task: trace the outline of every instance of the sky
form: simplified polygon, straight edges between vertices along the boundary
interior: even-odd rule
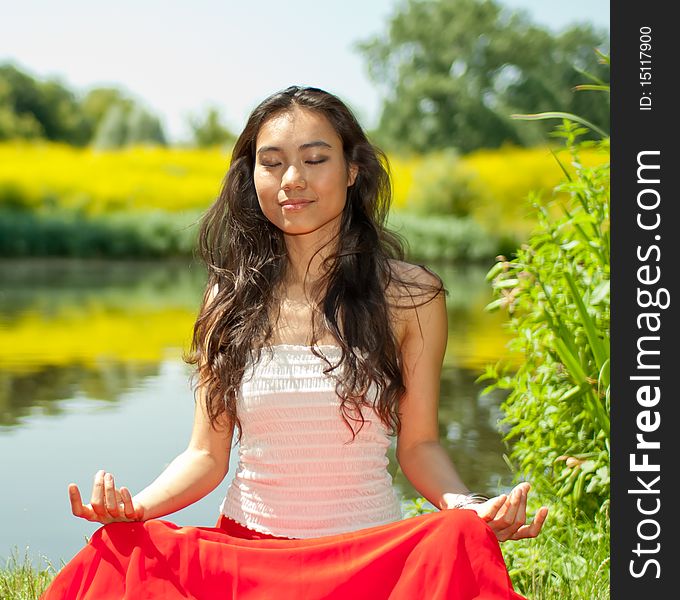
[[[202,116],[209,107],[217,107],[225,125],[238,134],[251,110],[268,95],[291,84],[312,85],[334,93],[348,103],[366,129],[377,125],[381,103],[380,90],[369,80],[366,63],[354,44],[386,32],[388,19],[405,0],[344,0],[335,2],[314,0],[259,0],[250,3],[239,0],[30,0],[14,1],[0,0],[0,64],[10,63],[37,79],[56,78],[79,95],[97,86],[117,86],[158,116],[170,141],[177,142],[190,137],[187,118]],[[524,9],[533,21],[556,32],[570,24],[587,22],[609,30],[609,0],[498,0],[511,11]]]

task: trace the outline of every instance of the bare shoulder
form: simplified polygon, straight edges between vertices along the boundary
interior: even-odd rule
[[[412,300],[416,297],[431,298],[445,289],[441,277],[427,266],[391,259],[389,263],[392,273],[395,277],[391,280],[387,288],[387,294],[391,300],[402,300],[407,307],[413,308]]]
[[[386,289],[386,293],[390,307],[395,334],[401,347],[413,326],[419,327],[418,323],[421,319],[423,314],[433,310],[441,312],[439,304],[445,304],[445,297],[446,289],[440,276],[429,268],[423,265],[396,260],[389,261],[393,276]]]

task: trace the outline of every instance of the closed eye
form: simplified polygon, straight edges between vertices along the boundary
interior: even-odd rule
[[[326,162],[327,159],[319,159],[321,160],[313,161],[304,161],[308,164],[316,165],[319,164]],[[275,167],[280,166],[281,163],[271,164],[259,163],[264,167],[269,168],[273,168]]]

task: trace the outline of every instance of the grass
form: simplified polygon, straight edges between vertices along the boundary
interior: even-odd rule
[[[598,517],[595,522],[587,522],[565,514],[549,516],[543,530],[536,539],[502,543],[502,550],[516,591],[532,600],[610,600],[610,580],[609,576],[610,556],[609,524],[604,517]]]
[[[609,576],[610,548],[609,517],[603,510],[590,520],[578,516],[562,507],[559,499],[547,503],[552,509],[538,538],[503,542],[501,547],[515,590],[530,600],[610,600],[610,580]],[[434,511],[434,507],[422,497],[404,502],[402,507],[406,518]],[[540,506],[539,500],[534,497],[533,504]],[[528,510],[529,518],[535,511]]]
[[[0,571],[0,599],[5,600],[37,600],[54,576],[57,570],[48,560],[42,559],[46,564],[34,565],[27,553],[21,560],[16,549],[7,560],[5,565]]]

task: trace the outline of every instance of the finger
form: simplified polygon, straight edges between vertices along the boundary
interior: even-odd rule
[[[135,510],[130,491],[125,487],[120,488],[122,498],[123,508],[125,516],[129,519],[134,520],[138,517],[136,508]]]
[[[510,493],[503,495],[504,501],[498,508],[497,512],[494,516],[495,519],[499,519],[503,517],[507,512],[512,501],[512,495],[515,490],[511,490]]]
[[[117,488],[114,488],[115,496],[116,500],[116,504],[121,515],[124,514],[124,504],[122,495],[121,491]]]
[[[507,499],[507,495],[504,494],[500,496],[495,497],[480,505],[471,505],[466,508],[474,508],[474,509],[482,519],[488,522],[493,520],[496,516],[500,508],[503,506]]]
[[[540,508],[531,524],[520,527],[510,539],[517,540],[536,537],[540,532],[548,514],[548,508],[544,506]]]
[[[68,491],[71,508],[73,515],[78,517],[82,517],[84,512],[84,508],[80,492],[76,484],[72,483],[68,485]]]
[[[526,505],[527,503],[526,488],[522,488],[519,490],[520,498],[514,518],[513,522],[508,527],[496,532],[497,538],[501,541],[505,541],[512,538],[519,529],[525,525],[526,521]]]
[[[522,495],[522,489],[514,488],[508,496],[507,500],[499,510],[491,525],[496,532],[503,530],[512,525],[517,514]]]
[[[116,498],[115,482],[112,473],[107,473],[104,478],[105,500],[106,511],[114,518],[118,518],[120,515],[119,507]]]
[[[513,489],[515,489],[522,492],[526,495],[527,495],[531,488],[531,484],[528,482],[521,482]]]
[[[106,518],[107,515],[105,505],[105,492],[104,481],[105,471],[101,470],[96,473],[91,500],[91,505],[94,512],[98,518]]]
[[[69,497],[73,515],[90,521],[96,521],[97,517],[90,505],[83,505],[79,489],[76,484],[71,483],[68,487]]]
[[[525,487],[519,489],[519,501],[513,522],[508,529],[512,529],[512,535],[516,531],[526,523],[526,517],[527,495],[528,489]]]
[[[90,519],[92,515],[92,511],[87,506],[83,505],[81,495],[79,489],[75,483],[71,483],[68,487],[69,498],[73,515],[81,518]]]

